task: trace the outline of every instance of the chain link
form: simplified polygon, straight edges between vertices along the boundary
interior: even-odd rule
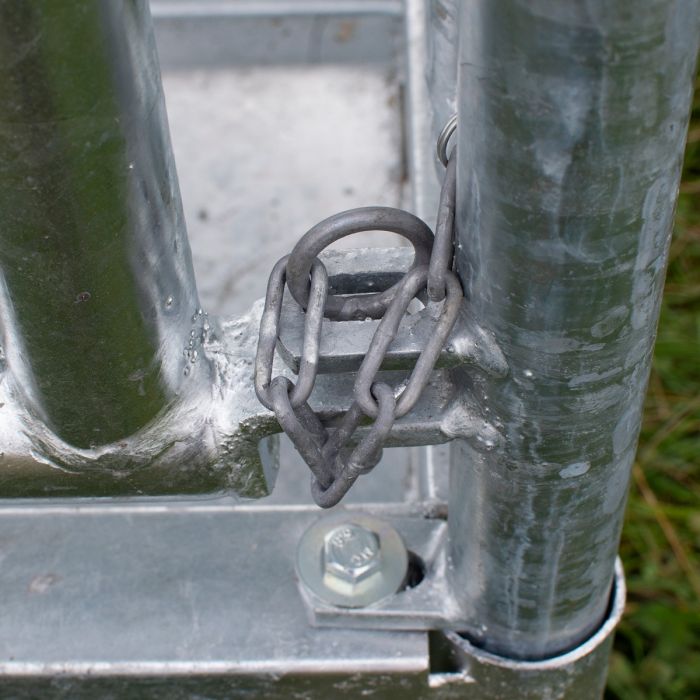
[[[383,447],[396,419],[406,415],[415,405],[428,382],[436,361],[456,321],[463,298],[461,283],[453,272],[456,165],[454,153],[447,155],[447,144],[456,126],[456,116],[447,123],[438,141],[438,156],[446,167],[440,198],[435,235],[422,220],[403,210],[385,207],[358,208],[334,215],[316,225],[301,238],[290,254],[277,262],[270,275],[260,329],[254,376],[256,394],[263,405],[272,411],[313,474],[311,492],[316,503],[323,508],[337,504],[361,474],[369,472],[381,459]],[[388,289],[371,294],[329,295],[328,273],[317,255],[332,242],[361,231],[390,231],[404,236],[414,247],[414,262],[402,279]],[[323,317],[333,320],[381,319],[355,379],[353,402],[336,427],[326,428],[308,403],[317,376]],[[407,381],[398,391],[377,379],[382,364],[411,302],[423,294],[425,289],[429,304],[436,304],[434,332],[421,352]],[[272,377],[285,285],[305,313],[303,345],[296,383],[284,376]],[[360,424],[367,419],[374,419],[361,440],[354,445],[353,437]]]

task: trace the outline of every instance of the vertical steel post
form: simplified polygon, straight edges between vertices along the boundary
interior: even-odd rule
[[[412,196],[412,211],[433,225],[438,206],[443,166],[435,160],[434,145],[447,120],[456,112],[456,89],[458,34],[458,12],[459,4],[457,0],[404,0],[405,15],[407,74],[407,100],[405,117],[408,125],[408,161],[411,174]]]
[[[0,0],[0,318],[3,346],[15,387],[27,407],[67,443],[85,448],[112,442],[134,434],[207,370],[183,354],[199,306],[169,140],[159,71],[147,0],[75,0],[71,2]]]
[[[462,442],[452,447],[450,517],[452,587],[472,624],[466,631],[470,638],[490,651],[518,659],[541,659],[578,645],[599,626],[606,611],[652,354],[689,114],[698,46],[700,10],[699,0],[565,0],[471,0],[462,3],[459,92],[457,262],[473,315],[495,336],[511,368],[505,381],[481,376],[464,382],[502,438],[490,452],[478,453]]]
[[[429,9],[425,31],[427,42],[427,54],[426,77],[429,89],[432,114],[432,122],[433,136],[430,143],[434,143],[447,122],[457,110],[457,78],[459,27],[459,0],[429,0]]]

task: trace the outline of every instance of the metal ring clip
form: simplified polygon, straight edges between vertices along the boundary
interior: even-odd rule
[[[438,138],[436,148],[437,156],[441,163],[446,167],[450,159],[447,150],[451,137],[456,131],[458,118],[457,114],[454,114],[445,125]]]

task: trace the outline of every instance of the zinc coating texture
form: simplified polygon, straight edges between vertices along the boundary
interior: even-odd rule
[[[428,0],[427,27],[426,35],[427,45],[427,53],[424,71],[430,97],[430,104],[433,138],[436,139],[451,116],[457,112],[457,94],[458,52],[460,31],[459,8],[460,4],[459,0]]]
[[[147,2],[80,1],[70,2],[0,2],[0,208],[3,218],[0,251],[2,341],[18,400],[65,441],[83,450],[127,438],[154,419],[182,389],[207,373],[206,363],[192,361],[197,348],[188,348],[190,330],[201,325],[196,289],[170,143],[154,39]]]
[[[246,345],[233,330],[233,354],[220,351],[221,328],[199,305],[172,153],[149,4],[144,0],[77,0],[68,4],[40,0],[34,3],[0,2],[0,125],[0,210],[4,216],[0,239],[0,403],[1,495],[7,497],[184,494],[230,489],[249,496],[267,493],[274,475],[261,466],[255,444],[253,460],[239,459],[237,447],[247,439],[238,432],[240,415],[250,415],[253,406],[234,392],[248,375],[246,361],[230,357]]]
[[[50,683],[60,694],[62,686],[65,692],[72,695],[70,697],[77,697],[77,693],[87,691],[88,682],[84,681],[78,681],[85,684],[81,686],[80,692],[77,690],[74,684],[74,679],[52,680]],[[366,677],[362,678],[357,676],[353,682],[355,690],[363,689],[367,688],[367,682]],[[304,679],[296,688],[297,692],[303,688],[310,690],[310,684],[314,682],[314,679]],[[123,685],[125,681],[114,679],[108,679],[107,682],[109,684],[114,688],[118,687],[121,683]],[[149,685],[153,688],[159,685],[161,679],[153,679],[151,680],[144,680],[145,684]],[[198,690],[199,692],[202,688],[199,684],[200,679],[197,679],[187,683],[191,688],[191,683],[199,685]],[[220,687],[221,679],[215,679],[210,682],[216,684]],[[453,688],[458,695],[462,695],[464,691],[457,688]],[[173,697],[173,691],[171,686],[168,697]],[[348,685],[346,681],[345,688],[352,688],[352,682]],[[100,680],[96,679],[95,683],[102,683],[104,679]],[[407,678],[405,682],[407,686],[411,681]],[[276,681],[283,685],[285,685],[285,681]],[[252,683],[247,687],[251,689],[253,685]],[[268,680],[263,683],[271,683],[272,681]],[[73,691],[75,694],[71,694],[71,685]],[[580,467],[578,467],[573,471],[578,471]],[[183,689],[182,693],[189,692]],[[225,681],[223,681],[223,685],[227,685]],[[395,679],[391,682],[396,683]],[[193,690],[190,692],[198,692]],[[289,685],[296,685],[295,683]],[[226,692],[224,689],[222,692]],[[286,695],[287,698],[290,695]]]
[[[151,503],[118,503],[88,506],[39,504],[0,510],[4,558],[0,573],[0,694],[4,700],[107,698],[117,700],[132,698],[290,698],[307,699],[335,697],[428,700],[594,700],[593,689],[602,687],[611,631],[622,612],[620,604],[594,639],[568,655],[537,663],[518,663],[477,650],[450,632],[444,650],[430,649],[426,632],[312,626],[298,590],[295,569],[296,549],[304,532],[319,522],[319,510],[312,506],[278,506],[205,501],[173,503],[155,508]],[[408,545],[412,530],[426,522],[420,515],[391,516],[391,507],[366,507],[398,530]],[[346,513],[350,517],[361,515],[357,509]]]
[[[577,646],[597,628],[606,611],[651,360],[688,123],[699,38],[700,5],[697,0],[553,2],[548,0],[478,0],[462,3],[459,70],[457,265],[475,321],[493,333],[510,366],[507,379],[464,373],[464,391],[471,393],[501,434],[490,452],[478,452],[460,440],[452,446],[449,515],[453,591],[471,621],[469,636],[490,651],[521,659],[543,658]]]

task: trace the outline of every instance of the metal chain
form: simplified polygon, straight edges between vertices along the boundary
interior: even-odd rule
[[[316,225],[301,238],[290,254],[277,262],[270,275],[260,329],[254,376],[256,394],[263,405],[274,412],[282,428],[307,463],[313,475],[311,492],[315,502],[322,507],[330,507],[338,503],[361,474],[371,471],[381,458],[383,447],[396,419],[406,415],[415,405],[428,382],[436,361],[456,321],[463,298],[461,283],[453,272],[456,159],[447,153],[447,145],[456,127],[456,116],[444,128],[437,143],[438,157],[446,168],[441,190],[435,235],[422,220],[403,210],[385,207],[358,208],[334,215]],[[370,294],[330,295],[327,270],[317,256],[326,247],[341,238],[362,231],[388,231],[400,234],[410,241],[415,253],[412,265],[401,280],[386,290]],[[336,427],[326,428],[308,403],[317,375],[323,317],[333,320],[381,319],[355,379],[353,402]],[[441,305],[433,333],[421,352],[407,381],[397,390],[376,379],[389,347],[395,338],[409,304],[425,291],[430,303]],[[303,344],[296,384],[283,375],[272,378],[273,362],[278,337],[285,285],[305,313]],[[353,444],[354,433],[365,418],[374,420],[358,444]]]

